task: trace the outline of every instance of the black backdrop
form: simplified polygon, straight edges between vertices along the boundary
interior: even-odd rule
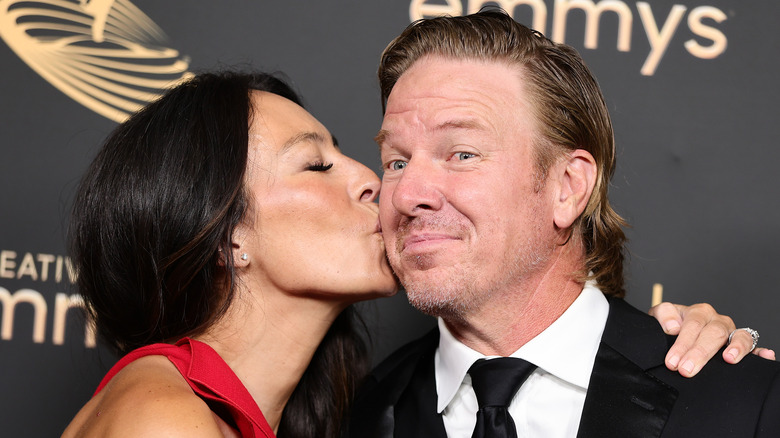
[[[780,89],[776,82],[780,49],[780,3],[769,1],[688,0],[683,3],[614,1],[579,2],[593,7],[591,11],[573,8],[574,0],[504,1],[518,21],[545,27],[546,33],[579,48],[601,83],[613,117],[619,150],[618,169],[610,193],[617,208],[630,222],[629,301],[643,309],[649,307],[653,284],[663,284],[664,298],[679,303],[709,302],[733,316],[738,323],[760,329],[763,345],[780,347],[780,327],[774,318],[778,305],[778,253],[780,213],[776,185],[780,156],[776,134]],[[55,45],[69,35],[93,31],[101,7],[114,14],[106,27],[108,33],[117,10],[131,10],[127,0],[91,1],[87,10],[76,1],[27,2],[0,0],[0,152],[0,436],[57,436],[93,390],[106,368],[116,360],[100,348],[89,347],[77,309],[64,312],[69,302],[77,304],[70,282],[64,246],[67,215],[76,183],[102,140],[117,122],[83,103],[95,90],[67,94],[68,78],[87,74],[69,68],[76,55]],[[375,75],[380,50],[416,16],[438,8],[455,14],[479,8],[480,1],[273,1],[135,0],[135,6],[167,35],[137,36],[124,50],[171,48],[178,51],[163,61],[147,61],[151,72],[157,64],[173,66],[169,78],[188,71],[237,66],[284,71],[303,95],[309,110],[337,135],[345,152],[378,170],[378,153],[372,139],[382,120]],[[364,306],[377,340],[377,359],[433,323],[413,311],[402,295]],[[56,28],[64,9],[80,19],[80,30]],[[114,82],[140,83],[136,77],[113,78]],[[39,23],[37,30],[23,30],[32,20]],[[21,13],[32,6],[41,9],[30,16]],[[71,47],[108,47],[105,42]],[[86,76],[86,83],[101,86],[97,78]],[[597,16],[596,7],[610,9]]]

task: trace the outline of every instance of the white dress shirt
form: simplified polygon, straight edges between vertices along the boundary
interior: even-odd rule
[[[509,407],[509,411],[515,423],[519,437],[538,438],[553,438],[576,437],[590,377],[609,309],[609,304],[594,282],[588,282],[579,296],[565,312],[550,326],[511,355],[528,361],[538,366],[515,395]],[[476,360],[487,357],[457,341],[439,318],[440,342],[435,357],[435,371],[438,400],[437,412],[442,413],[447,436],[451,438],[471,438],[476,421],[477,401],[467,371]]]

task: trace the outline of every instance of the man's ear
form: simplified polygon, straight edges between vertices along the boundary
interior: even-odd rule
[[[597,172],[597,166],[594,158],[588,151],[578,149],[566,153],[562,161],[558,163],[558,192],[556,196],[554,210],[554,223],[560,229],[568,229],[584,211],[589,201],[596,182]]]

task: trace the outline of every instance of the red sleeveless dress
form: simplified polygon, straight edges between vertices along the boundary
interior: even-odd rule
[[[256,403],[242,383],[220,356],[208,344],[188,338],[183,338],[174,345],[166,344],[155,344],[139,348],[129,353],[117,362],[105,376],[96,390],[95,395],[122,369],[135,360],[145,356],[154,355],[165,356],[173,363],[196,394],[208,403],[210,407],[228,423],[232,423],[244,438],[275,438],[274,434]],[[231,418],[223,418],[226,414]]]

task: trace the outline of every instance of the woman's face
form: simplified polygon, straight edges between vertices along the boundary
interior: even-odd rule
[[[273,287],[286,293],[350,302],[393,294],[397,289],[395,279],[386,260],[384,245],[378,220],[378,207],[376,202],[381,182],[371,170],[341,153],[327,129],[303,108],[288,100],[272,93],[253,91],[254,115],[249,133],[249,148],[246,182],[252,202],[246,225],[234,237],[240,246],[238,253],[248,253],[247,273],[263,288]]]

